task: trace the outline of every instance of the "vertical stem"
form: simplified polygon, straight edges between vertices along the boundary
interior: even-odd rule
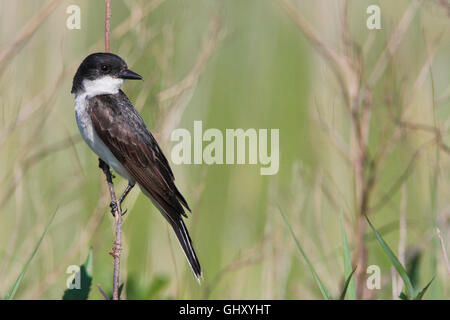
[[[367,246],[365,240],[366,222],[364,217],[367,213],[370,194],[374,181],[373,179],[367,179],[366,174],[368,147],[368,135],[370,122],[369,121],[370,117],[361,114],[360,107],[357,96],[350,99],[352,113],[353,137],[355,142],[353,158],[354,166],[354,171],[356,183],[355,187],[356,195],[356,212],[357,216],[355,236],[354,264],[358,267],[355,273],[356,283],[356,294],[358,300],[366,298],[366,272],[368,255]]]
[[[105,24],[105,52],[110,52],[110,29],[111,9],[111,0],[105,0],[106,4]]]
[[[111,202],[116,204],[116,209],[113,213],[115,218],[115,238],[114,245],[110,254],[114,259],[113,284],[113,300],[119,300],[119,286],[120,264],[121,245],[122,225],[122,215],[120,203],[117,199],[115,194],[114,189],[111,173],[109,167],[103,160],[99,159],[99,166],[103,171],[106,177],[106,178],[111,199]]]
[[[356,291],[357,299],[360,300],[365,298],[366,286],[366,279],[367,257],[367,248],[364,237],[366,229],[366,222],[362,214],[358,213],[357,222],[357,226],[355,244],[355,263],[357,267],[356,282]]]
[[[100,165],[106,177],[108,185],[110,195],[112,203],[115,203],[115,211],[113,212],[115,219],[115,239],[111,254],[114,259],[113,284],[113,300],[119,300],[119,290],[120,262],[121,246],[122,224],[122,215],[120,203],[117,199],[115,194],[110,170],[108,165],[100,159]],[[106,7],[105,18],[105,52],[110,52],[110,30],[111,8],[111,0],[105,0]]]
[[[122,215],[120,207],[120,203],[116,202],[118,204],[118,208],[115,213],[116,226],[115,227],[115,233],[116,237],[114,245],[112,254],[114,258],[113,284],[113,300],[119,300],[119,289],[120,263],[121,245],[122,223]]]
[[[443,236],[442,238],[441,232],[439,228],[436,228],[437,234],[440,241],[441,246],[443,254],[444,261],[449,275],[450,277],[450,265],[447,253],[447,251],[445,246]]]

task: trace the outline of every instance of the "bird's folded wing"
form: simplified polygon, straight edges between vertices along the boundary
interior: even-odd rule
[[[117,159],[143,189],[144,188],[172,220],[178,221],[181,215],[186,216],[182,205],[190,211],[187,203],[174,184],[174,177],[168,162],[154,138],[147,128],[144,122],[123,92],[119,91],[116,95],[101,95],[90,98],[88,110],[96,133]]]

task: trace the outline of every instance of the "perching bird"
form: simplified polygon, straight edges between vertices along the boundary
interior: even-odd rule
[[[129,184],[119,200],[119,206],[137,182],[143,192],[155,205],[172,227],[197,280],[201,279],[202,271],[187,229],[183,221],[183,216],[187,217],[184,208],[190,211],[188,204],[174,183],[174,176],[167,160],[155,139],[146,126],[143,120],[125,94],[120,88],[126,79],[138,80],[143,78],[128,68],[124,60],[115,54],[107,53],[94,53],[85,58],[79,67],[74,77],[72,91],[75,96],[75,109],[76,119],[81,135],[85,141],[104,163],[128,180]]]

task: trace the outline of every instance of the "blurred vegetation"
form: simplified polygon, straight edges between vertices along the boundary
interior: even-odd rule
[[[339,146],[354,145],[352,122],[340,84],[331,65],[317,50],[283,5],[284,0],[114,0],[112,4],[112,26],[111,51],[125,58],[129,66],[144,77],[144,82],[125,83],[124,89],[169,157],[171,149],[170,133],[173,128],[193,129],[193,120],[203,120],[203,128],[280,128],[280,170],[276,176],[261,176],[257,165],[172,165],[178,185],[194,212],[186,222],[204,270],[204,282],[198,286],[170,228],[153,205],[135,188],[122,206],[129,210],[124,219],[121,279],[126,283],[121,298],[138,299],[318,299],[323,298],[309,267],[297,250],[301,247],[331,296],[339,297],[349,274],[348,251],[355,252],[358,230],[357,187],[352,160],[348,161]],[[67,267],[84,263],[92,247],[92,281],[89,299],[104,299],[97,287],[99,283],[108,294],[112,289],[112,264],[113,220],[109,212],[109,197],[97,158],[80,139],[74,116],[71,88],[73,74],[85,55],[103,50],[104,1],[77,0],[81,10],[81,30],[68,30],[66,25],[68,1],[0,0],[0,220],[0,297],[7,296],[37,245],[54,210],[59,209],[17,290],[14,299],[61,299],[66,289]],[[395,141],[382,163],[370,199],[368,217],[403,265],[415,289],[422,289],[434,277],[424,299],[449,299],[450,293],[449,277],[436,227],[441,231],[445,247],[449,248],[450,169],[448,128],[450,113],[450,15],[446,1],[421,0],[394,54],[387,56],[386,68],[371,93],[372,112],[367,143],[370,157],[386,142]],[[360,83],[368,79],[413,0],[375,0],[381,8],[382,30],[366,29],[366,9],[374,0],[328,1],[290,1],[328,45],[360,65]],[[367,292],[368,299],[398,299],[399,278],[371,228],[363,234],[368,255],[367,264],[381,267],[381,289]],[[347,21],[352,44],[345,43],[343,21]],[[114,182],[119,193],[127,183],[118,177]],[[280,214],[280,207],[288,222],[288,227]],[[409,123],[402,128],[398,119]]]

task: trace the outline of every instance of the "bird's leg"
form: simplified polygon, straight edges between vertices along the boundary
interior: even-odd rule
[[[132,189],[135,185],[134,181],[133,183],[131,183],[129,181],[128,185],[123,193],[120,198],[119,201],[120,205],[122,203],[128,194]]]
[[[111,212],[114,217],[115,215],[115,211],[116,213],[119,205],[120,207],[122,203],[126,197],[135,185],[135,182],[131,183],[129,181],[128,185],[123,193],[119,199],[115,201],[111,201],[110,204]],[[111,172],[108,164],[101,159],[99,157],[99,168],[101,168],[105,174],[107,178],[108,184],[112,185],[112,178],[115,177],[111,175]],[[126,209],[123,213],[122,211],[122,217],[127,211]]]
[[[109,166],[109,165],[100,158],[99,159],[99,168],[104,172],[108,179],[108,173],[111,178],[115,178],[115,175],[111,173]]]
[[[99,168],[101,168],[105,175],[107,180],[110,191],[111,197],[112,197],[112,201],[110,203],[111,212],[114,218],[115,216],[115,212],[117,211],[118,207],[118,202],[120,205],[119,201],[115,199],[115,194],[113,198],[113,194],[114,192],[113,188],[113,184],[112,179],[113,177],[111,173],[109,165],[100,158],[99,159]]]
[[[118,204],[121,205],[124,200],[129,193],[135,185],[135,183],[130,183],[129,181],[128,185],[118,201]],[[113,216],[114,214],[114,213],[117,209],[117,203],[115,202],[111,202],[110,206],[112,211]],[[126,208],[126,210],[122,212],[122,216],[126,214],[127,210]]]
[[[108,171],[109,170],[109,166],[100,158],[99,159],[99,168],[101,169],[106,173],[105,171]]]

